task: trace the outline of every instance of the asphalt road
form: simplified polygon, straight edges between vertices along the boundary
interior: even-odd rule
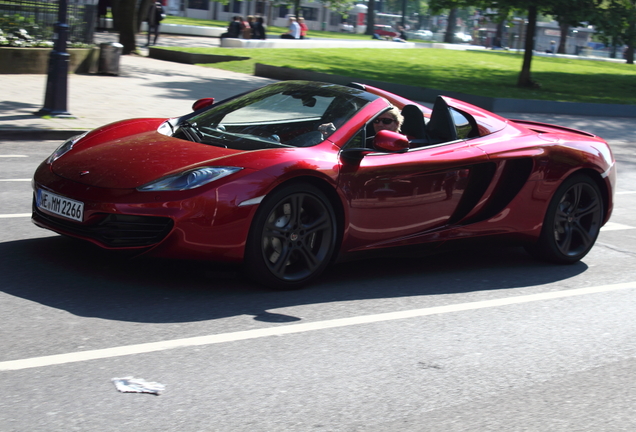
[[[560,117],[561,124],[606,131],[618,160],[619,186],[613,218],[584,262],[571,266],[551,266],[531,260],[521,248],[482,248],[429,257],[405,257],[348,263],[334,267],[317,284],[297,292],[271,292],[243,281],[234,270],[208,264],[147,261],[126,261],[33,226],[28,216],[31,205],[30,177],[37,166],[59,142],[0,142],[0,431],[310,431],[636,431],[636,295],[636,164],[631,121]],[[167,386],[161,396],[118,392],[111,379],[130,375]]]

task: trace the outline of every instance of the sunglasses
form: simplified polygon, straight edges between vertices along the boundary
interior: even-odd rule
[[[373,124],[378,124],[383,123],[384,125],[388,125],[396,121],[395,119],[385,118],[378,118],[373,121],[375,123]]]

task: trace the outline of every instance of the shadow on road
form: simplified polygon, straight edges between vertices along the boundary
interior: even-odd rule
[[[194,322],[241,315],[253,315],[256,320],[271,322],[291,322],[299,319],[266,311],[292,306],[382,298],[390,298],[460,293],[483,290],[499,290],[553,283],[570,278],[587,270],[585,263],[568,266],[555,266],[534,261],[520,248],[468,249],[451,253],[428,256],[377,258],[336,265],[329,269],[317,283],[299,291],[278,292],[266,290],[239,277],[240,268],[213,263],[138,259],[128,260],[85,243],[62,237],[45,238],[0,243],[0,290],[8,294],[72,313],[79,316],[131,322],[160,323]]]

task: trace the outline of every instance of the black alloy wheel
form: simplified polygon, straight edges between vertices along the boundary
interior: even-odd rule
[[[327,198],[319,189],[307,184],[294,184],[278,190],[264,200],[254,219],[246,247],[245,261],[250,277],[255,281],[275,289],[296,289],[308,283],[322,273],[329,263],[333,254],[336,242],[336,221],[333,209]]]
[[[552,262],[563,264],[571,264],[577,262],[587,254],[594,244],[599,234],[603,217],[603,203],[599,187],[589,176],[578,174],[567,179],[557,190],[547,210],[540,238],[537,244],[527,249],[536,257]]]

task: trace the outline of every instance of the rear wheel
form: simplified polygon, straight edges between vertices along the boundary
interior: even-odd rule
[[[334,251],[336,240],[336,227],[335,216],[331,205],[326,197],[319,189],[307,184],[295,184],[284,187],[275,192],[262,203],[253,221],[246,246],[245,261],[249,276],[255,281],[276,289],[296,289],[316,278],[328,265]]]
[[[587,254],[594,244],[599,234],[602,221],[603,205],[601,194],[598,185],[588,176],[581,174],[569,178],[558,188],[548,208],[539,241],[534,245],[527,248],[530,253],[538,258],[552,262],[564,264],[569,264],[577,262]]]

